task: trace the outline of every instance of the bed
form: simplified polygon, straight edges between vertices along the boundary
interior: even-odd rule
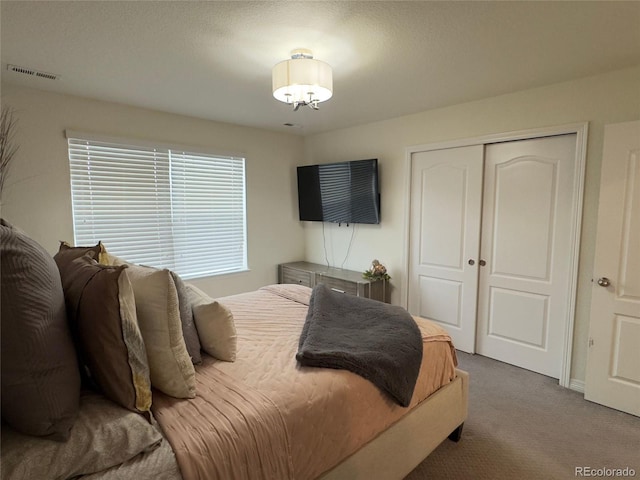
[[[294,358],[308,307],[311,289],[297,285],[270,285],[256,291],[217,299],[233,313],[238,335],[238,352],[236,362],[223,362],[207,356],[196,369],[197,397],[190,400],[179,400],[154,391],[153,413],[169,439],[185,480],[208,478],[348,479],[403,478],[450,434],[458,435],[467,413],[468,376],[456,368],[455,351],[448,335],[439,327],[425,319],[415,318],[422,334],[424,351],[420,373],[409,408],[403,408],[370,382],[348,371],[299,366]]]
[[[406,408],[368,380],[349,371],[301,366],[296,357],[312,294],[311,289],[298,285],[269,285],[254,291],[213,300],[204,294],[206,306],[223,305],[234,327],[234,357],[203,355],[199,360],[186,356],[187,338],[181,334],[179,311],[183,306],[198,321],[196,304],[180,296],[179,279],[170,272],[95,261],[105,252],[101,244],[91,247],[61,247],[57,266],[46,252],[26,236],[2,224],[3,411],[1,465],[3,480],[34,478],[106,480],[135,478],[139,480],[330,479],[399,479],[404,477],[447,437],[457,440],[467,415],[468,375],[456,368],[456,352],[447,333],[431,321],[415,317],[421,351],[418,375]],[[77,378],[76,352],[86,356],[90,345],[98,349],[94,355],[103,354],[108,342],[97,333],[106,321],[112,322],[114,346],[128,365],[138,359],[151,362],[151,336],[132,344],[133,335],[141,336],[144,309],[156,303],[158,295],[166,301],[151,316],[152,327],[162,323],[155,317],[171,307],[175,344],[159,347],[162,354],[181,349],[195,386],[180,397],[162,392],[156,375],[140,377],[148,386],[136,383],[128,399],[81,388],[78,379],[64,385],[57,379],[62,369]],[[49,431],[30,433],[34,419],[43,427],[41,412],[51,394],[57,399],[70,398],[77,413],[60,417],[65,421],[64,438],[53,441]],[[73,321],[88,322],[87,339],[69,336],[64,301]],[[47,389],[47,397],[38,394],[29,404],[15,392],[35,384]],[[149,305],[138,286],[153,281],[164,288]],[[95,381],[100,367],[111,368],[112,359],[92,364]],[[78,283],[78,273],[91,270],[90,280]],[[112,374],[107,380],[129,385],[120,374]],[[56,354],[64,354],[65,364],[56,357],[56,368],[47,368]],[[27,367],[34,372],[46,372],[48,383],[40,382],[42,374],[25,373]],[[112,314],[98,307],[108,300]],[[77,292],[77,302],[68,302],[73,292]],[[129,338],[122,339],[126,320]],[[32,423],[17,428],[20,419]],[[136,275],[145,282],[135,284]],[[171,292],[167,301],[163,292]]]

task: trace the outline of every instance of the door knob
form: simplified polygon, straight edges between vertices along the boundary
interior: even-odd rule
[[[610,280],[606,277],[602,277],[597,280],[597,284],[602,287],[607,287],[611,285]]]
[[[469,259],[468,262],[469,265],[473,266],[475,263],[476,262],[472,259]]]

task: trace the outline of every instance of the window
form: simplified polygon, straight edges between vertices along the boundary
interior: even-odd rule
[[[186,279],[246,270],[247,266],[246,256],[245,165],[244,158],[190,152],[170,147],[127,144],[101,140],[85,135],[67,132],[71,179],[75,245],[88,245],[102,241],[109,252],[130,262],[174,270]]]

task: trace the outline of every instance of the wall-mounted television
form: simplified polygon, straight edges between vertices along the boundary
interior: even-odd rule
[[[335,163],[301,166],[297,167],[299,218],[303,221],[316,221],[342,223],[353,223],[376,224],[380,223],[380,198],[378,176],[378,159],[368,159]]]

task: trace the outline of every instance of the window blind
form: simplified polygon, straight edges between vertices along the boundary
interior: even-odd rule
[[[102,241],[109,252],[130,262],[174,270],[186,279],[246,270],[245,162],[243,158],[196,153],[174,148],[123,144],[84,138],[68,137],[75,245],[89,245]]]

